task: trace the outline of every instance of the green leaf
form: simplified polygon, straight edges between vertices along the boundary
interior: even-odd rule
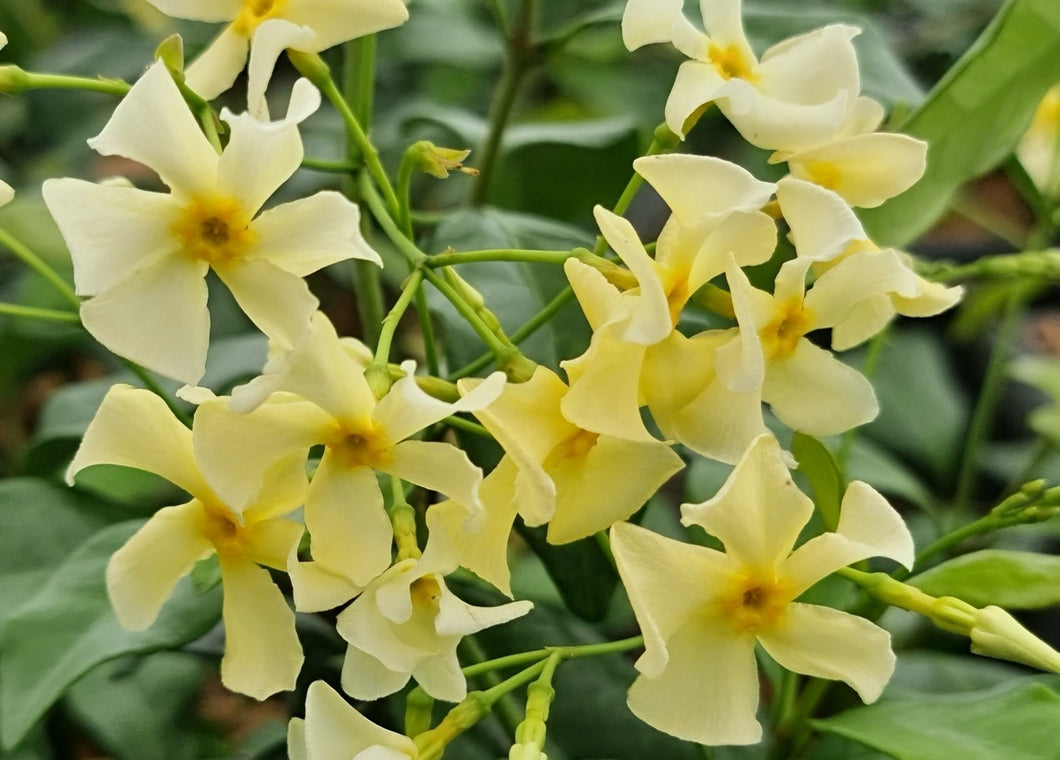
[[[929,142],[928,165],[924,177],[909,190],[876,209],[865,209],[861,215],[872,238],[884,245],[903,246],[931,226],[946,209],[957,190],[969,180],[995,168],[1011,154],[1046,90],[1057,81],[1060,56],[1060,4],[1053,0],[1010,0],[972,47],[929,94],[927,101],[896,129]]]
[[[1049,760],[1056,757],[1056,727],[1060,721],[1060,695],[1039,683],[1015,682],[986,691],[947,695],[911,695],[886,700],[870,706],[854,709],[828,719],[811,721],[813,726],[821,731],[846,737],[883,752],[898,760]]]
[[[933,499],[930,491],[912,469],[879,446],[863,437],[855,439],[846,463],[845,469],[848,481],[859,480],[866,482],[885,495],[902,499],[923,509],[932,509]]]
[[[95,666],[121,655],[177,648],[205,634],[220,617],[220,591],[199,597],[192,589],[189,579],[183,579],[151,628],[138,632],[127,631],[118,623],[107,596],[104,572],[110,556],[143,524],[139,521],[116,524],[99,532],[73,552],[36,594],[9,617],[3,630],[0,663],[0,723],[4,747],[14,747],[76,680]]]
[[[845,487],[844,478],[831,452],[818,439],[802,433],[795,433],[790,450],[798,463],[798,470],[805,475],[813,491],[813,500],[829,531],[835,530],[839,520],[840,503]]]
[[[440,224],[424,247],[429,252],[440,252],[451,246],[454,250],[499,249],[515,248],[528,249],[564,250],[592,244],[592,238],[581,230],[549,220],[495,209],[485,209],[455,213]],[[562,267],[548,264],[512,262],[487,262],[458,267],[456,271],[485,297],[487,307],[497,316],[506,332],[511,335],[565,288],[567,283]],[[521,346],[530,358],[557,369],[560,360],[579,355],[588,344],[590,331],[575,301],[571,299],[550,322],[541,328]],[[449,303],[434,290],[428,289],[430,303],[443,322],[446,352],[453,369],[474,359],[484,351],[481,340]]]
[[[1060,604],[1060,557],[1024,551],[987,549],[953,558],[910,579],[909,583],[934,596],[953,596],[979,607],[995,605],[1010,609],[1034,609]]]
[[[196,698],[201,688],[205,666],[198,656],[176,652],[160,652],[143,658],[122,658],[105,663],[93,669],[73,685],[66,697],[65,706],[72,716],[90,732],[96,744],[118,760],[193,760],[200,756],[195,734],[187,729],[193,717]]]

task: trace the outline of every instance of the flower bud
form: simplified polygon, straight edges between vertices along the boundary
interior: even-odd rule
[[[1025,628],[1006,611],[996,606],[989,606],[976,611],[975,619],[969,634],[972,642],[971,651],[977,654],[1016,662],[1050,672],[1060,673],[1060,654]]]
[[[13,95],[21,94],[29,88],[29,78],[25,71],[19,67],[14,65],[0,66],[0,94]]]
[[[476,176],[479,170],[468,167],[464,167],[462,163],[472,151],[439,147],[428,141],[420,141],[411,146],[408,151],[418,170],[440,179],[448,178],[450,171],[459,171]]]

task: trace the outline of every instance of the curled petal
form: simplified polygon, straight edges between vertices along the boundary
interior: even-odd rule
[[[682,63],[665,106],[665,118],[667,125],[672,132],[683,138],[685,134],[685,124],[701,107],[720,98],[730,96],[737,87],[731,86],[719,73],[713,64],[693,60]]]
[[[777,198],[784,216],[790,227],[792,239],[799,257],[815,261],[830,261],[840,256],[853,241],[868,239],[860,222],[848,204],[838,194],[833,191],[796,177],[785,177],[777,183]]]
[[[231,88],[246,64],[250,41],[230,24],[221,33],[186,69],[185,74],[188,86],[206,100],[211,100]]]
[[[306,717],[304,723],[305,744],[311,760],[348,760],[371,748],[383,748],[392,750],[400,757],[415,758],[417,753],[415,745],[408,737],[385,729],[373,723],[350,705],[335,691],[323,681],[315,681],[309,686],[306,697]]]
[[[380,470],[432,491],[437,491],[457,501],[472,510],[472,514],[481,513],[482,506],[477,492],[482,479],[482,471],[470,461],[465,453],[449,443],[408,440],[393,446],[390,460],[385,466],[380,466]]]
[[[628,50],[632,51],[644,45],[670,41],[670,28],[675,18],[682,13],[683,0],[630,0],[626,4],[622,19],[622,32],[624,44]]]
[[[242,0],[148,0],[149,3],[165,14],[174,17],[209,22],[219,22],[232,20],[239,12],[243,4]]]
[[[279,56],[287,49],[306,51],[313,51],[319,49],[314,44],[318,34],[308,26],[301,26],[286,19],[274,18],[261,23],[254,31],[248,66],[248,113],[255,119],[269,121],[269,113],[265,94]]]
[[[629,302],[614,285],[607,281],[600,271],[573,258],[569,258],[564,263],[564,270],[581,308],[591,328],[596,331],[605,325],[628,318]]]
[[[351,0],[304,0],[285,9],[284,16],[294,23],[312,28],[317,33],[311,51],[317,52],[343,42],[399,26],[408,20],[408,13],[405,3],[400,0],[361,0],[352,4],[356,8],[351,8]]]
[[[677,217],[686,224],[702,219],[722,215],[734,210],[753,211],[761,209],[769,200],[775,189],[774,184],[760,181],[740,165],[711,156],[698,156],[687,154],[666,154],[640,157],[634,161],[634,168],[660,195]]]

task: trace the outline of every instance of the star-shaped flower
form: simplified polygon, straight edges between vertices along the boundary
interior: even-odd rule
[[[843,497],[838,528],[811,539],[793,551],[797,536],[813,514],[814,504],[793,484],[777,440],[766,434],[754,440],[716,497],[704,503],[682,505],[682,523],[698,525],[724,543],[725,552],[672,540],[630,524],[616,524],[610,533],[616,562],[645,639],[645,652],[635,665],[640,674],[629,693],[628,705],[642,720],[667,733],[704,744],[751,744],[761,740],[761,726],[754,720],[760,691],[754,652],[757,642],[781,665],[798,673],[848,682],[867,703],[876,700],[890,676],[895,662],[888,633],[865,619],[829,608],[795,601],[806,589],[838,569],[871,556],[889,557],[908,567],[913,561],[913,541],[901,518],[871,486],[853,481]]]

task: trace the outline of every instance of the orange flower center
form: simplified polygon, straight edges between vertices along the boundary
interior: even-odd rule
[[[794,352],[799,341],[810,329],[812,325],[811,314],[803,308],[801,299],[791,299],[778,305],[776,315],[759,333],[766,356],[770,358],[781,358],[789,356]]]
[[[243,5],[233,22],[233,30],[242,36],[250,37],[258,26],[264,21],[278,16],[288,0],[244,0]]]
[[[546,458],[544,464],[546,471],[565,460],[574,459],[581,459],[587,456],[590,450],[596,445],[599,435],[590,431],[579,428],[571,435],[554,446]]]
[[[339,425],[333,435],[324,443],[341,461],[344,466],[350,469],[362,466],[378,469],[386,465],[390,458],[390,448],[383,443],[381,432],[368,425],[356,431]]]
[[[757,77],[753,69],[754,63],[739,46],[733,44],[723,47],[711,43],[708,48],[707,55],[709,60],[725,80],[736,78],[748,81],[754,81]]]
[[[205,261],[212,266],[223,265],[243,258],[257,238],[249,227],[250,219],[237,199],[229,197],[218,197],[200,198],[196,197],[182,210],[172,228],[173,233],[188,256]]]
[[[774,626],[781,622],[785,612],[792,599],[788,583],[753,573],[741,573],[733,576],[729,585],[720,596],[719,602],[725,617],[739,631],[754,631]]]

